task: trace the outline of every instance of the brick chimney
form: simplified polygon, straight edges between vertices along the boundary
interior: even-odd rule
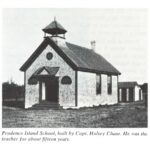
[[[95,51],[96,43],[96,41],[94,40],[92,41],[91,42],[91,48],[94,52]]]

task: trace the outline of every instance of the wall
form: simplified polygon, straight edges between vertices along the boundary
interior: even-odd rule
[[[78,74],[78,82],[77,80],[78,86],[78,107],[88,106],[92,106],[97,104],[96,99],[96,74],[92,73],[83,72],[79,71]]]
[[[78,107],[98,105],[111,104],[116,104],[118,101],[118,87],[117,76],[112,76],[112,94],[110,95],[108,95],[107,90],[107,75],[101,75],[102,83],[102,90],[101,94],[97,95],[96,94],[96,75],[95,73],[91,73],[83,72],[79,71],[81,72],[78,72]]]
[[[96,96],[97,102],[97,103],[102,105],[107,104],[114,104],[118,103],[118,81],[117,76],[112,76],[112,94],[109,95],[107,89],[107,75],[101,75],[102,79],[102,90],[101,94],[100,94]]]
[[[135,101],[139,101],[140,100],[139,93],[140,87],[139,86],[135,86]]]
[[[122,100],[122,89],[120,87],[118,91],[119,91],[119,102],[123,101]]]
[[[141,88],[140,89],[141,95],[140,100],[143,100],[143,92]]]
[[[39,102],[39,83],[36,85],[30,85],[28,84],[28,80],[37,69],[44,66],[55,67],[60,67],[58,72],[57,75],[58,77],[59,75],[59,102],[61,106],[69,107],[71,106],[75,106],[75,72],[60,56],[48,45],[44,51],[38,57],[27,70],[25,73],[26,75],[25,83],[26,83],[25,103],[25,108],[31,107],[33,105]],[[61,82],[62,77],[67,75],[70,76],[72,80],[72,84],[68,85],[62,85]],[[48,52],[52,52],[53,53],[53,57],[51,60],[47,60],[46,55]]]
[[[140,96],[139,94],[139,92],[141,88],[139,86],[136,85],[134,88],[134,91],[133,94],[134,94],[134,100],[133,101],[139,101],[140,99],[143,100],[142,91],[141,91],[141,98],[139,97]],[[127,103],[129,101],[129,95],[127,94]],[[122,94],[122,89],[119,89],[120,92],[119,95]],[[126,88],[126,90],[128,91],[129,88]],[[120,100],[122,102],[122,99]],[[128,93],[128,92],[127,92]]]

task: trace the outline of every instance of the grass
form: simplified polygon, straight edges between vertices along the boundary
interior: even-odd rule
[[[73,109],[63,110],[65,109],[57,110],[24,110],[24,109],[5,106],[3,106],[3,114],[2,127],[5,128],[24,128],[28,127],[33,128],[31,127],[42,128],[95,128],[126,128],[130,127],[135,128],[133,127],[140,128],[147,127],[147,109],[143,103],[136,102],[136,103],[125,103],[109,106],[102,106],[89,108]]]

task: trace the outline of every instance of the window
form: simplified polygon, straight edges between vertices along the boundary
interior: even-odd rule
[[[52,59],[53,55],[51,52],[48,52],[46,56],[47,59],[50,60]]]
[[[96,76],[96,92],[97,96],[99,94],[101,94],[101,76],[102,75],[98,74]]]
[[[36,85],[37,83],[37,79],[32,76],[31,76],[28,81],[28,84],[31,85]]]
[[[72,82],[71,78],[68,76],[64,76],[61,81],[62,84],[71,84]]]
[[[109,75],[107,77],[107,88],[108,94],[112,94],[112,77],[113,76]]]

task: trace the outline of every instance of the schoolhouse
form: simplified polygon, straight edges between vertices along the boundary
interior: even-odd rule
[[[89,106],[94,106],[106,104],[114,104],[118,102],[118,77],[120,73],[117,69],[102,56],[95,52],[94,47],[95,41],[91,42],[93,47],[90,49],[67,42],[65,38],[65,35],[67,31],[59,22],[55,20],[43,29],[44,35],[44,39],[37,49],[33,53],[25,63],[21,66],[20,70],[24,72],[25,96],[25,108],[35,107],[47,107],[51,108],[60,106],[64,108],[77,108]]]

